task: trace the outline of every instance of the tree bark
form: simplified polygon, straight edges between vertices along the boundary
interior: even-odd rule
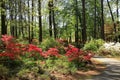
[[[34,24],[34,14],[33,16],[34,10],[34,0],[32,0],[32,20],[31,33],[31,39],[35,38],[34,37],[34,32],[33,28]]]
[[[39,20],[39,42],[42,42],[42,24],[41,11],[41,0],[38,0],[38,8]]]
[[[78,2],[79,1],[75,0],[75,16],[76,20],[75,27],[75,42],[77,46],[78,44],[78,38],[79,40],[78,36],[79,38],[78,31]]]
[[[53,22],[54,32],[54,37],[56,40],[57,36],[57,30],[55,20],[55,13],[53,8],[52,12],[53,16],[52,15],[53,20],[52,18]]]
[[[101,0],[101,37],[104,41],[105,40],[104,31],[104,17],[103,4],[103,0]]]
[[[86,18],[85,13],[86,15],[85,4],[85,0],[82,0],[82,20],[83,18],[82,25],[82,41],[84,44],[87,40],[86,27]]]
[[[5,24],[6,20],[6,16],[5,11],[6,11],[5,6],[5,1],[3,0],[1,2],[1,9],[2,7],[1,16],[1,34],[3,35],[7,34],[7,25]]]
[[[49,32],[51,38],[52,36],[52,8],[53,4],[52,4],[51,0],[49,0],[48,4],[49,12]]]
[[[119,2],[118,0],[116,1],[117,11],[116,9],[117,15],[117,23],[119,20],[119,4],[118,6]]]

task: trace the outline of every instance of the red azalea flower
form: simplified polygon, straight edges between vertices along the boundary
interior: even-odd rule
[[[2,35],[1,41],[2,39],[3,42],[7,42],[13,39],[13,37],[11,36],[6,35]]]
[[[49,50],[45,53],[49,56],[54,56],[59,57],[60,56],[59,51],[57,48],[49,48]]]

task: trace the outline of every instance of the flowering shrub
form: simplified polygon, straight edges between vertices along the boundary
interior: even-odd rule
[[[48,49],[50,50],[46,51],[47,56],[54,56],[59,57],[60,56],[59,51],[57,48],[50,48]]]
[[[118,42],[116,43],[112,42],[108,42],[110,43],[106,43],[101,47],[100,47],[99,51],[100,55],[110,55],[115,56],[120,55],[120,43]]]
[[[6,35],[2,35],[1,41],[3,42],[3,47],[2,45],[3,49],[3,50],[0,54],[0,56],[9,57],[11,59],[19,58],[19,55],[23,54],[24,50],[23,52],[24,48],[23,47],[24,45],[17,43],[12,39],[15,39],[11,36]]]
[[[38,53],[41,54],[39,55],[45,58],[51,56],[56,56],[56,57],[60,56],[59,51],[57,48],[49,48],[47,51],[43,52],[42,53],[42,49],[38,47],[37,46],[32,44],[26,45],[21,44],[17,43],[12,39],[15,39],[11,36],[5,35],[3,35],[1,39],[3,43],[4,47],[4,49],[0,54],[1,57],[5,56],[3,57],[9,57],[11,59],[19,58],[21,54],[23,54],[27,52],[31,53],[30,56],[31,57],[35,56],[37,52]]]
[[[36,52],[40,54],[40,55],[44,57],[44,55],[42,53],[42,49],[37,47],[36,45],[30,44],[29,43],[27,50],[27,51],[31,53],[30,57],[32,57],[36,55]]]
[[[69,61],[78,60],[88,61],[92,58],[90,57],[93,57],[93,54],[90,52],[86,52],[79,49],[71,45],[69,45],[67,50],[66,48],[67,51],[65,55],[66,56],[67,56]]]
[[[6,44],[11,41],[12,41],[13,37],[11,36],[6,35],[2,35],[2,36],[1,40]]]

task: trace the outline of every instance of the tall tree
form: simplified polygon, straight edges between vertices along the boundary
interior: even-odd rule
[[[56,40],[57,36],[57,30],[55,20],[55,11],[54,7],[55,9],[54,5],[53,0],[52,1],[53,6],[52,9],[52,18],[54,31],[54,37]]]
[[[104,14],[103,5],[104,7],[103,2],[105,0],[101,0],[101,37],[104,41],[105,37],[104,32]]]
[[[34,37],[34,32],[33,28],[34,24],[34,12],[35,14],[34,9],[35,5],[34,7],[34,1],[36,0],[32,0],[32,21],[31,34],[31,39],[35,38]]]
[[[51,38],[52,36],[52,9],[53,5],[52,0],[49,0],[48,4],[49,12],[49,32]]]
[[[5,24],[6,20],[6,15],[5,10],[6,12],[5,5],[5,0],[1,0],[1,10],[2,8],[1,13],[1,33],[2,35],[7,34],[7,25]]]
[[[82,21],[83,19],[82,24],[82,41],[84,44],[87,40],[86,27],[86,15],[84,14],[86,14],[85,1],[86,0],[82,0]]]
[[[118,6],[119,2],[118,0],[116,1],[117,11],[116,9],[117,15],[117,21],[119,21],[119,4]]]
[[[75,19],[76,19],[75,23],[76,21],[75,26],[75,41],[78,46],[78,38],[79,40],[78,36],[79,38],[78,31],[78,16],[79,18],[78,13],[79,15],[78,10],[78,2],[79,1],[75,0]]]
[[[42,17],[41,12],[41,0],[38,0],[38,8],[39,20],[39,41],[42,42],[42,20],[41,15]]]

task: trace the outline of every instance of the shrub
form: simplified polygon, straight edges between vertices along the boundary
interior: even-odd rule
[[[69,45],[67,49],[65,50],[67,50],[65,56],[67,56],[68,60],[75,63],[76,67],[81,68],[79,67],[84,66],[85,67],[90,61],[93,56],[93,53],[91,52],[87,52],[79,49],[71,45]],[[84,64],[84,65],[83,66],[83,64]]]
[[[44,69],[52,73],[53,71],[53,73],[56,72],[63,74],[66,74],[75,73],[77,69],[74,64],[73,62],[69,62],[65,56],[61,56],[60,58],[54,59],[50,58],[46,60],[44,65],[43,66]]]
[[[86,43],[83,48],[84,50],[97,51],[100,47],[101,46],[104,44],[104,41],[100,39],[96,40],[92,40]]]
[[[11,36],[6,35],[2,35],[1,42],[2,40],[3,47],[2,45],[2,50],[0,54],[0,57],[9,57],[11,59],[15,59],[18,58],[16,59],[20,58],[20,55],[24,54],[24,45],[22,44],[18,44],[20,43],[15,42],[14,38]]]
[[[106,43],[101,47],[100,48],[98,52],[99,52],[99,55],[104,55],[104,56],[108,55],[115,56],[119,56],[120,54],[120,43],[115,43],[111,42],[113,43],[109,42],[111,43]]]
[[[58,42],[52,38],[48,38],[42,42],[40,46],[43,50],[48,50],[50,48],[60,46],[59,42]]]
[[[5,67],[6,66],[0,65],[0,75],[1,77],[6,76],[8,75],[9,71],[10,70]]]

